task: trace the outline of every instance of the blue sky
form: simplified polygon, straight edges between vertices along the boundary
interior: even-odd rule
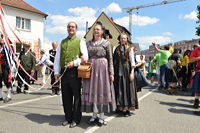
[[[67,23],[74,20],[78,25],[78,31],[77,36],[81,38],[85,35],[86,31],[86,21],[88,21],[89,26],[91,26],[103,10],[108,16],[113,18],[115,22],[129,29],[129,15],[124,8],[131,7],[135,7],[140,5],[144,5],[154,3],[161,2],[164,0],[114,0],[116,1],[108,0],[45,0],[23,0],[31,5],[41,11],[49,15],[45,21],[44,34],[44,43],[50,43],[53,41],[57,41],[60,43],[63,38],[67,37]],[[151,42],[155,42],[162,45],[173,42],[184,40],[188,40],[200,38],[200,37],[195,35],[197,24],[196,25],[197,17],[197,7],[200,3],[200,0],[188,0],[184,1],[178,2],[168,4],[142,8],[138,10],[132,10],[133,17],[132,26],[132,42],[140,44],[141,49],[147,49]]]

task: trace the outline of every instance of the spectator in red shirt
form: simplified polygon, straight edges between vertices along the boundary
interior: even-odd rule
[[[196,71],[196,73],[193,79],[192,88],[192,93],[194,93],[195,97],[194,108],[199,108],[199,104],[200,92],[200,47],[195,49],[194,49],[191,54],[190,59],[190,63],[195,62],[197,62],[196,67],[195,73]],[[200,112],[195,112],[193,113],[200,116]]]

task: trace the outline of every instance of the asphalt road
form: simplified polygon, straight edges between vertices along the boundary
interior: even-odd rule
[[[157,87],[151,87],[149,86],[142,89],[142,92],[138,92],[139,104],[139,110],[132,111],[133,115],[129,117],[125,117],[121,115],[109,114],[105,114],[105,120],[108,124],[101,127],[95,126],[97,125],[89,126],[87,123],[91,116],[91,114],[87,113],[83,113],[82,121],[77,127],[73,128],[69,128],[69,126],[63,126],[61,125],[64,119],[64,115],[62,105],[61,95],[50,96],[51,90],[47,87],[43,87],[42,89],[38,90],[41,86],[36,83],[30,89],[30,93],[26,95],[24,94],[18,94],[12,95],[12,101],[6,103],[0,102],[0,133],[85,133],[143,133],[200,133],[200,127],[199,123],[200,117],[193,114],[194,111],[199,111],[199,109],[194,109],[193,107],[194,97],[192,96],[190,91],[186,92],[179,91],[178,93],[171,95],[167,94],[166,90],[157,90]],[[4,98],[6,95],[6,90],[4,86]]]

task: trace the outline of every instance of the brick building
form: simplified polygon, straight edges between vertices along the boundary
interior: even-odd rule
[[[185,40],[180,41],[172,43],[170,43],[166,44],[166,45],[170,45],[172,44],[173,48],[180,48],[182,51],[182,55],[187,49],[192,50],[193,50],[193,46],[194,44],[198,44],[200,39],[199,37],[199,39]],[[150,49],[144,50],[141,51],[141,55],[145,55],[145,59],[148,63],[149,59],[149,57],[152,57],[157,53],[154,48],[153,45],[150,45],[149,48]],[[162,45],[161,47],[158,43],[157,45],[159,49],[159,47],[163,48],[165,45]]]

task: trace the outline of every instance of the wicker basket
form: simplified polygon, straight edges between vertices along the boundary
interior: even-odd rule
[[[78,77],[83,78],[90,78],[91,77],[92,63],[91,62],[87,62],[86,64],[79,65],[78,68]]]

